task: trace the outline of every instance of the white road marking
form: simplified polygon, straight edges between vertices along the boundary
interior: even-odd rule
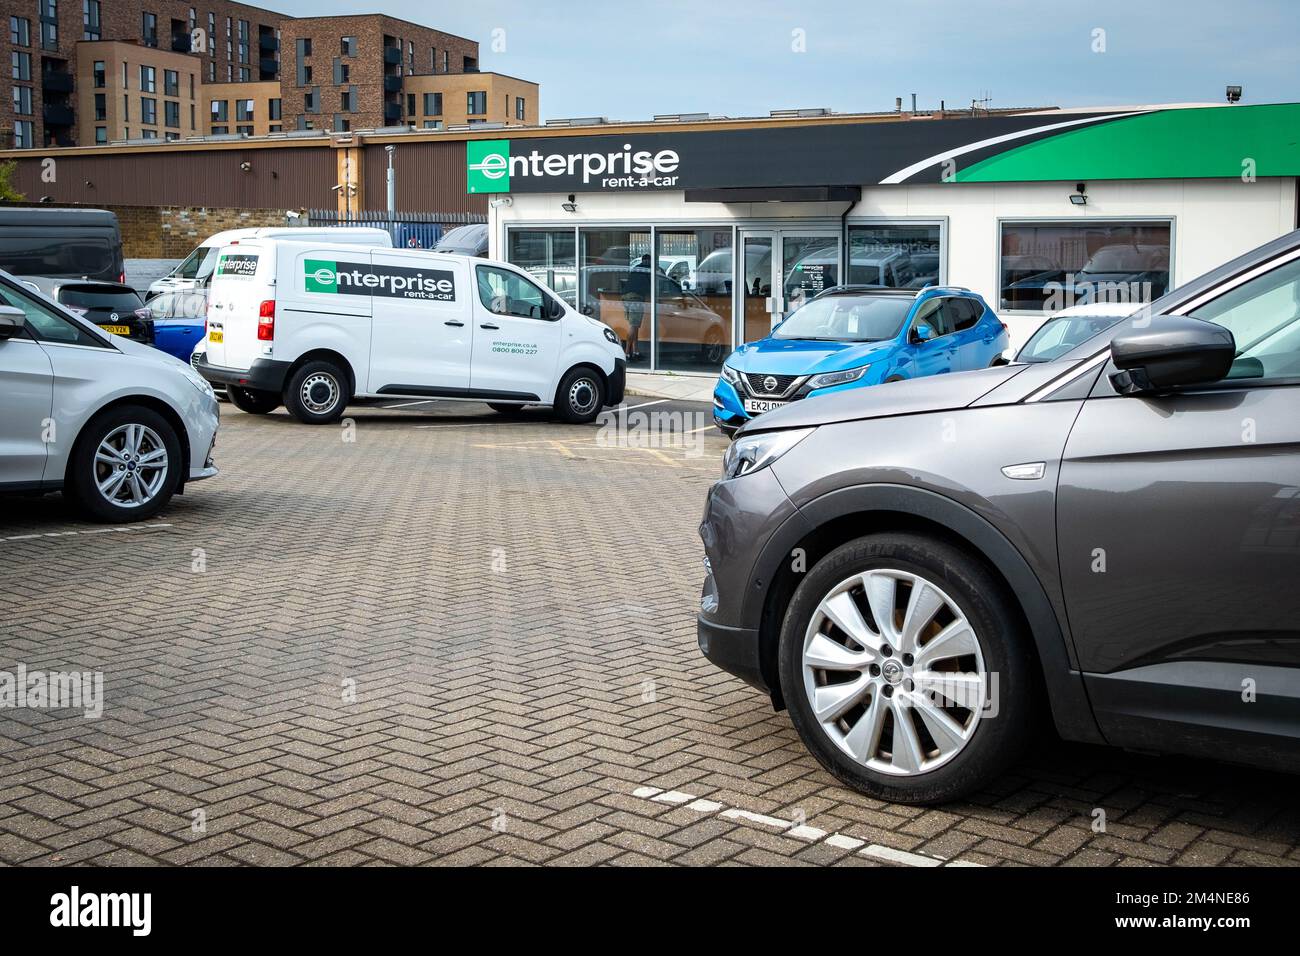
[[[608,412],[604,412],[601,414],[617,414],[620,410],[625,411],[630,411],[655,405],[667,403],[672,399],[662,399],[631,406],[623,406],[613,409]]]
[[[59,538],[73,536],[82,536],[118,532],[132,532],[171,528],[171,523],[154,523],[89,529],[51,533],[37,533],[11,536],[0,538],[0,543],[47,538]]]
[[[740,808],[728,807],[721,803],[678,790],[665,790],[651,786],[640,786],[631,792],[634,797],[686,808],[699,813],[778,830],[781,834],[813,844],[819,843],[867,857],[899,865],[918,867],[982,867],[982,864],[962,861],[949,861],[944,858],[899,850],[838,833],[831,833],[804,823],[771,816]]]

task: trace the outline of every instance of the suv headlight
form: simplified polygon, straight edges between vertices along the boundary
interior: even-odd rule
[[[739,385],[741,381],[741,373],[736,369],[724,363],[721,368],[721,375],[724,380],[734,385]]]
[[[757,471],[773,463],[813,432],[814,428],[803,428],[759,433],[738,438],[726,450],[723,460],[723,479],[727,480]]]
[[[855,368],[841,371],[825,373],[813,376],[808,383],[809,389],[816,389],[845,384],[859,380],[871,366],[868,364]]]

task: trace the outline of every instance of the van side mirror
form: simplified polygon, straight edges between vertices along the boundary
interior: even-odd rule
[[[922,323],[914,326],[912,331],[911,338],[914,343],[919,344],[926,342],[934,338],[933,328],[927,324]]]
[[[1132,396],[1149,395],[1180,387],[1199,385],[1220,381],[1229,374],[1236,356],[1235,338],[1228,329],[1214,323],[1185,316],[1163,316],[1153,320],[1149,326],[1120,333],[1111,340],[1111,356],[1117,370],[1109,377],[1118,394]]]
[[[26,327],[27,322],[26,313],[21,309],[10,306],[0,306],[0,340],[7,340],[21,334]]]

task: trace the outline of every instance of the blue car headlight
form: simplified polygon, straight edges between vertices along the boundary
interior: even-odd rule
[[[807,384],[808,388],[812,390],[851,383],[860,379],[872,365],[868,364],[855,368],[841,371],[824,373],[812,377]]]
[[[740,385],[741,381],[741,373],[736,369],[724,363],[721,368],[721,376],[724,380],[733,385]]]

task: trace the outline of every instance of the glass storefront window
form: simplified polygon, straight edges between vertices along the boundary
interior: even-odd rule
[[[576,269],[575,234],[573,229],[551,230],[513,230],[509,232],[506,260],[530,273],[538,282],[552,290],[571,307],[577,308],[576,293],[577,288]]]
[[[999,269],[1000,305],[1001,309],[1054,312],[1073,305],[1095,302],[1143,303],[1163,295],[1170,285],[1171,229],[1169,222],[1089,222],[1076,224],[1042,223],[1002,223]]]
[[[582,230],[580,234],[581,252],[578,285],[578,306],[581,311],[610,326],[622,342],[630,368],[648,368],[650,364],[650,349],[652,294],[651,243],[649,227],[635,229],[602,229]]]
[[[849,233],[849,264],[847,281],[852,284],[919,289],[927,285],[939,285],[941,272],[940,229],[939,224],[909,225],[877,225],[850,226]]]
[[[715,372],[731,349],[732,329],[732,282],[729,270],[724,282],[710,271],[701,276],[701,270],[710,270],[724,258],[730,270],[732,237],[732,228],[721,226],[700,228],[662,228],[656,231],[655,281],[657,292],[655,323],[657,356],[657,368],[682,371]],[[633,270],[648,269],[650,260],[646,258]]]

